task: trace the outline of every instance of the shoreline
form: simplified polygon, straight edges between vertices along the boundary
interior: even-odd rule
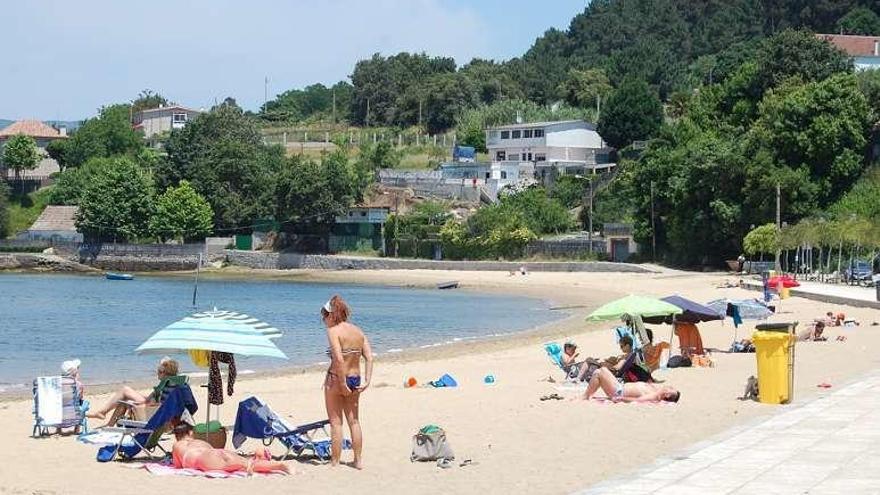
[[[559,336],[563,325],[574,322],[579,316],[572,311],[583,308],[560,306],[553,300],[520,293],[514,290],[495,287],[466,286],[454,290],[484,294],[511,295],[536,299],[547,306],[546,312],[563,314],[539,325],[510,332],[468,337],[458,337],[448,340],[389,350],[375,354],[377,362],[393,364],[404,364],[417,361],[431,361],[483,353],[492,350],[507,349],[530,343],[541,343],[549,337]],[[344,272],[307,269],[289,270],[265,270],[235,267],[231,270],[227,268],[203,270],[199,277],[217,280],[233,280],[277,281],[359,286],[378,286],[405,289],[435,289],[435,284],[429,282],[398,284],[391,284],[378,279],[351,281],[340,281],[327,273]],[[268,369],[245,370],[250,372],[242,376],[239,381],[258,380],[269,378],[283,378],[323,371],[327,365],[326,361],[307,364],[282,365]],[[149,389],[155,384],[155,380],[135,378],[84,384],[90,395],[100,395],[110,393],[124,385],[137,389]],[[0,404],[33,399],[32,383],[8,383],[9,389],[0,390]],[[173,271],[169,272],[133,272],[139,276],[161,278],[185,278],[194,276],[195,271]],[[95,273],[30,272],[40,274],[63,274],[79,276],[103,276],[103,272]],[[202,374],[201,370],[188,375]]]

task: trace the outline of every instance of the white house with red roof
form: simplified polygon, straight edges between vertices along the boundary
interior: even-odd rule
[[[852,57],[856,70],[861,70],[876,69],[880,68],[880,36],[845,35],[841,34],[817,34],[817,38],[827,41]]]
[[[57,129],[39,120],[20,120],[0,130],[0,174],[7,177],[13,177],[15,172],[6,169],[2,162],[2,149],[8,140],[13,136],[22,134],[32,137],[43,156],[36,169],[22,172],[21,178],[46,177],[60,170],[57,162],[49,157],[46,152],[46,147],[50,142],[60,139],[67,139],[66,128]]]

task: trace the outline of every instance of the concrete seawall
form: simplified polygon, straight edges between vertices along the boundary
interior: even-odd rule
[[[291,253],[276,253],[226,250],[226,260],[233,265],[257,269],[274,269],[278,270],[297,269],[341,270],[345,269],[364,270],[444,270],[467,271],[514,271],[524,266],[530,271],[555,272],[609,272],[654,273],[651,269],[638,265],[621,263],[601,262],[510,262],[488,261],[442,261],[390,258],[363,258]]]

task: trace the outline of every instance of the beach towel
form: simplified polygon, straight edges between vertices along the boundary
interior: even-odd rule
[[[429,385],[436,388],[446,388],[457,387],[457,382],[452,376],[448,374],[443,374],[439,379],[435,381],[429,382]]]
[[[63,420],[63,400],[62,377],[58,376],[51,377],[37,377],[37,392],[39,399],[37,402],[37,415],[41,420],[42,424],[49,425],[54,425],[61,424]]]
[[[152,474],[160,476],[173,476],[202,477],[216,479],[236,478],[259,477],[265,477],[279,475],[287,475],[282,471],[277,471],[270,473],[255,473],[249,474],[244,471],[229,472],[219,471],[204,471],[187,468],[176,468],[170,465],[159,463],[145,463],[142,467]]]
[[[130,446],[135,444],[129,435],[123,441],[123,433],[119,431],[107,431],[102,429],[98,429],[82,435],[78,436],[77,440],[82,443],[94,445],[118,445],[121,441],[123,446]]]
[[[740,313],[739,306],[734,304],[732,307],[732,313],[731,315],[736,329],[743,323],[743,320]]]
[[[705,353],[700,333],[697,327],[694,323],[686,322],[676,322],[675,327],[675,333],[679,340],[682,355],[701,355]]]

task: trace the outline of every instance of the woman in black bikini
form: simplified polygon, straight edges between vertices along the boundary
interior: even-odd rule
[[[342,447],[343,414],[350,430],[354,455],[354,467],[362,469],[362,451],[363,441],[358,411],[360,394],[368,388],[371,379],[373,363],[370,345],[362,330],[348,321],[350,310],[346,303],[338,295],[334,295],[321,309],[321,317],[326,326],[331,360],[324,384],[325,404],[331,427],[331,466],[339,465]],[[360,357],[365,359],[365,373],[362,381],[360,372]]]

